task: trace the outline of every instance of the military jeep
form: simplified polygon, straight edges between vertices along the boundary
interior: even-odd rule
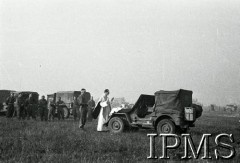
[[[192,91],[190,91],[181,89],[176,91],[158,91],[153,95],[146,95],[142,94],[134,105],[131,109],[123,109],[112,114],[106,124],[112,133],[119,133],[125,130],[130,129],[137,129],[141,128],[146,129],[153,129],[157,131],[157,133],[181,133],[186,132],[189,127],[195,127],[194,123],[196,119],[200,117],[202,113],[202,107],[198,105],[192,103]]]

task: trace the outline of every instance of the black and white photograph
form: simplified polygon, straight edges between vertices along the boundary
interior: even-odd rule
[[[129,163],[186,162],[190,163],[225,162],[235,163],[240,162],[240,0],[80,0],[0,0],[0,163]]]

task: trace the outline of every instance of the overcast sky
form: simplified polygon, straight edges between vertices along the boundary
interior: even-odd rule
[[[193,90],[193,96],[203,103],[208,104],[212,103],[221,104],[240,102],[240,0],[234,0],[153,0],[149,1],[143,0],[80,0],[0,0],[0,89],[26,90],[37,91],[42,95],[65,90],[79,90],[84,87],[96,98],[100,96],[105,88],[110,88],[111,96],[118,97],[124,96],[129,102],[135,102],[140,94],[152,94],[158,90],[175,90],[181,88]]]

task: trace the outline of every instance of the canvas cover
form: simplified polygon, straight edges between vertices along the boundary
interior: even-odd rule
[[[82,93],[79,91],[63,91],[61,92],[57,92],[56,95],[55,99],[56,101],[54,102],[57,102],[59,97],[61,97],[61,100],[66,104],[71,104],[73,102],[73,98],[74,96],[77,97]]]
[[[8,97],[9,97],[12,92],[16,92],[12,90],[0,90],[0,103],[1,103],[5,102]]]
[[[0,90],[0,112],[4,107],[3,103],[5,103],[8,97],[9,97],[12,92],[16,92],[15,91],[9,90]]]
[[[47,100],[49,103],[50,100],[54,102],[56,99],[56,94],[54,93],[55,94],[51,94],[47,95]]]
[[[61,100],[68,106],[66,107],[70,107],[73,102],[73,97],[78,97],[81,93],[81,91],[63,91],[61,92],[57,92],[55,96],[57,97],[53,98],[56,100],[55,103],[58,99],[58,97],[61,97]],[[86,93],[87,101],[89,101],[91,97],[91,94],[88,92],[84,92]]]
[[[21,100],[25,101],[27,98],[28,100],[28,98],[31,93],[35,104],[38,104],[39,94],[37,92],[25,91],[23,92],[17,92],[13,93],[16,94],[14,95],[18,97],[21,93]]]
[[[156,113],[160,112],[162,113],[164,112],[166,113],[181,114],[179,115],[184,114],[184,107],[191,107],[192,105],[192,91],[180,89],[181,90],[171,91],[163,91],[163,90],[155,92],[155,109]]]

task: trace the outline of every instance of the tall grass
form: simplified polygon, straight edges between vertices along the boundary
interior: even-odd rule
[[[20,121],[16,119],[7,119],[1,116],[0,121],[0,162],[68,162],[94,162],[98,163],[105,162],[158,162],[164,160],[147,160],[147,156],[149,155],[149,137],[148,139],[147,134],[155,131],[144,130],[140,130],[136,132],[127,132],[119,134],[114,134],[107,132],[96,132],[96,121],[87,124],[85,132],[78,128],[78,123],[72,120],[49,122],[43,122],[31,120]],[[235,141],[234,145],[238,153],[231,161],[235,162],[240,160],[239,150],[240,136],[240,132],[238,119],[236,118],[209,116],[205,115],[196,122],[196,127],[191,130],[190,132],[196,145],[198,144],[203,133],[212,133],[213,137],[211,138],[210,149],[212,154],[216,146],[214,142],[214,136],[220,133],[231,133],[234,135]],[[183,157],[183,148],[182,144],[178,149],[168,151],[172,162],[179,160],[182,155]],[[159,157],[161,154],[161,142],[160,138],[156,138],[156,152]],[[203,160],[188,160],[191,162],[207,162]],[[211,162],[215,160],[207,160]]]

